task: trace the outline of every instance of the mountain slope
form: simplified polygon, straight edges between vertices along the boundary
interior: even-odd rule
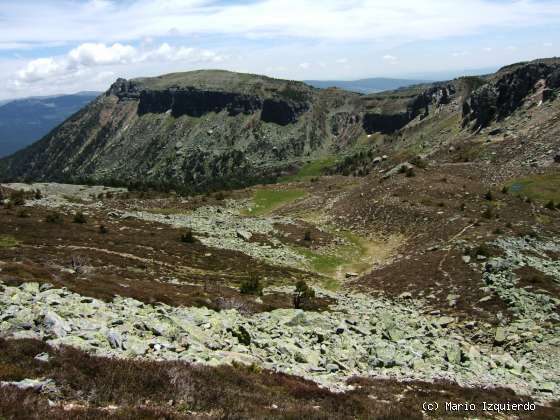
[[[106,93],[39,142],[7,160],[9,176],[43,179],[73,179],[79,177],[104,181],[115,179],[128,183],[138,182],[184,184],[196,187],[222,182],[225,178],[242,180],[268,177],[280,172],[304,157],[322,155],[336,143],[350,141],[355,135],[351,132],[338,136],[332,121],[333,115],[354,108],[353,102],[359,99],[359,95],[345,92],[319,91],[301,83],[277,80],[264,77],[219,71],[199,71],[130,81],[120,79]]]
[[[0,105],[0,157],[9,155],[39,139],[80,109],[92,101],[99,94],[96,92],[84,92],[79,94],[42,97],[37,97],[13,100]]]
[[[223,71],[199,71],[132,80],[118,79],[107,92],[40,141],[8,158],[0,161],[0,179],[11,180],[28,179],[65,182],[91,182],[118,185],[138,185],[195,190],[218,189],[252,184],[292,173],[307,162],[334,156],[339,160],[334,172],[366,174],[379,161],[374,157],[388,155],[397,163],[423,155],[434,155],[468,139],[476,132],[495,125],[514,114],[525,125],[523,105],[527,103],[548,103],[554,99],[560,86],[559,77],[560,65],[553,60],[507,66],[495,74],[482,77],[466,77],[447,82],[419,85],[383,93],[364,95],[333,89],[316,89],[302,83]]]
[[[428,83],[427,81],[423,80],[400,79],[388,78],[368,78],[350,81],[336,80],[305,80],[304,82],[314,87],[323,89],[333,87],[354,92],[366,94],[392,90],[419,84]]]

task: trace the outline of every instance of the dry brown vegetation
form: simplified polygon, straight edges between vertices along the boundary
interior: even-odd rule
[[[54,349],[41,342],[32,340],[0,340],[0,380],[16,381],[26,378],[43,377],[53,379],[58,389],[58,393],[48,395],[6,387],[0,387],[0,416],[9,419],[103,419],[108,418],[131,419],[233,418],[246,419],[423,419],[421,408],[423,401],[467,401],[476,402],[530,401],[504,389],[467,389],[445,382],[430,384],[418,382],[402,383],[389,380],[354,379],[349,382],[356,388],[346,393],[333,393],[301,378],[240,365],[215,367],[195,366],[178,362],[156,362],[97,358],[71,348]],[[552,419],[560,415],[560,406],[547,407],[539,406],[537,412],[519,418]],[[462,418],[465,412],[452,416],[439,411],[432,416],[438,418]],[[48,362],[35,361],[34,356],[46,351],[51,355]],[[47,398],[55,404],[49,404]]]
[[[32,281],[43,283],[48,282],[57,287],[64,287],[81,294],[110,301],[115,295],[134,298],[149,303],[161,302],[172,305],[205,306],[216,309],[238,307],[249,312],[260,311],[292,306],[291,296],[284,294],[271,294],[263,297],[263,304],[238,292],[238,286],[249,276],[258,276],[264,285],[294,283],[301,278],[310,278],[311,274],[292,269],[273,266],[256,260],[240,252],[210,248],[199,242],[185,244],[180,239],[181,232],[168,226],[134,220],[114,220],[101,213],[88,214],[88,224],[71,223],[72,215],[64,215],[62,224],[46,223],[44,218],[52,212],[36,207],[29,210],[29,217],[19,217],[16,209],[0,209],[0,235],[11,235],[21,244],[17,247],[0,247],[1,280],[11,285]],[[101,233],[98,227],[102,224],[107,227],[108,233]],[[81,267],[75,266],[78,260]]]

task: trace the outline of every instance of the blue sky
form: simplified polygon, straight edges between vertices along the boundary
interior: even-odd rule
[[[247,0],[227,1],[197,0],[0,0],[0,99],[86,90],[105,90],[116,77],[128,78],[205,68],[220,68],[293,79],[351,79],[376,76],[399,77],[414,75],[425,78],[456,74],[474,69],[488,69],[519,61],[560,55],[560,0],[345,0]]]

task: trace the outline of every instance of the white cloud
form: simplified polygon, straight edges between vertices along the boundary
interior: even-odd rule
[[[65,66],[61,63],[51,57],[52,58],[42,58],[34,60],[28,63],[26,67],[21,70],[17,73],[17,82],[24,82],[31,83],[51,77],[63,74],[65,70]]]
[[[457,52],[453,52],[452,55],[454,57],[463,57],[469,55],[469,52],[467,51],[455,51]]]
[[[492,52],[493,50],[494,49],[490,47],[486,47],[482,49],[486,52]]]
[[[399,59],[395,56],[391,55],[385,55],[382,57],[384,61],[390,62],[393,63],[397,61]]]
[[[550,42],[546,42],[542,45],[545,47],[552,47],[553,45],[554,44]]]
[[[488,29],[517,29],[532,25],[555,24],[560,18],[560,3],[541,0],[524,0],[505,2],[486,0],[408,0],[364,0],[358,1],[324,0],[318,8],[316,0],[258,0],[240,3],[219,3],[214,0],[132,0],[124,2],[97,0],[84,3],[71,3],[54,0],[27,0],[23,2],[6,2],[2,4],[3,20],[0,29],[0,38],[5,42],[41,42],[64,41],[77,43],[95,40],[106,43],[172,35],[190,36],[204,34],[216,34],[256,38],[291,37],[338,41],[353,40],[384,42],[389,39],[401,42],[469,35]]]
[[[311,65],[311,64],[307,62],[303,62],[299,64],[299,67],[305,70],[309,68]]]
[[[507,46],[506,49],[506,50],[511,51],[517,51],[518,47],[517,46],[509,45],[511,46]]]
[[[137,57],[138,53],[136,49],[129,45],[123,45],[119,43],[116,43],[111,46],[107,46],[101,43],[85,43],[69,52],[68,57],[72,62],[81,65],[90,66],[116,64],[126,64],[134,61]]]
[[[41,58],[30,61],[17,73],[14,81],[16,84],[31,83],[54,78],[65,78],[84,74],[85,69],[114,65],[136,64],[147,62],[175,62],[198,63],[219,62],[225,57],[213,51],[186,47],[175,47],[165,43],[153,49],[137,49],[130,45],[116,43],[110,46],[100,43],[85,43],[71,50],[66,56]]]
[[[338,64],[344,64],[348,63],[348,59],[346,58],[339,58],[341,59],[337,59],[336,62]]]

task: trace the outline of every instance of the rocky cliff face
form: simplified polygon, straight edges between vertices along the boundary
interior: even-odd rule
[[[463,124],[474,129],[484,128],[494,120],[502,120],[510,115],[521,106],[527,96],[541,90],[541,94],[548,89],[557,89],[560,85],[560,65],[550,65],[542,63],[531,63],[507,72],[496,80],[482,86],[473,92],[469,99],[464,102],[463,109]],[[552,92],[548,91],[543,96],[544,101],[550,99]]]
[[[419,116],[424,119],[429,113],[431,108],[436,108],[440,106],[448,104],[457,91],[453,84],[437,84],[424,90],[408,99],[403,101],[402,111],[398,112],[366,112],[363,119],[363,129],[369,134],[376,132],[380,132],[386,134],[391,134],[401,129],[409,123]]]
[[[560,86],[560,64],[556,62],[535,62],[510,66],[493,75],[418,86],[372,95],[362,95],[335,89],[318,90],[299,82],[221,71],[200,71],[133,80],[118,79],[106,93],[34,145],[0,162],[0,180],[30,179],[50,181],[169,185],[195,190],[239,186],[280,176],[308,161],[334,155],[349,155],[365,144],[374,156],[395,138],[418,141],[417,147],[402,145],[416,152],[430,153],[437,145],[434,135],[448,132],[451,123],[467,130],[477,130],[513,115],[527,99],[549,101],[556,97]],[[370,144],[371,133],[381,133],[381,137],[374,137],[380,144]]]
[[[251,95],[233,92],[210,90],[204,90],[193,87],[180,88],[175,86],[164,90],[143,89],[140,83],[119,78],[111,87],[107,93],[108,96],[115,95],[121,100],[138,100],[138,115],[153,113],[158,114],[169,112],[175,118],[183,116],[200,117],[210,113],[218,113],[225,111],[230,117],[242,114],[248,115],[260,112],[262,121],[283,125],[295,123],[300,115],[310,108],[304,95],[298,100],[275,98],[264,98],[255,94]]]
[[[237,185],[280,175],[288,168],[303,160],[328,154],[340,144],[353,144],[362,132],[345,128],[359,125],[358,118],[350,119],[342,131],[331,123],[332,117],[346,108],[358,113],[355,102],[360,95],[336,90],[317,90],[301,83],[233,73],[212,71],[177,74],[150,79],[117,80],[104,95],[38,143],[0,165],[9,178],[29,178],[48,180],[84,180],[131,183],[141,182],[185,185],[197,189],[231,183]]]

